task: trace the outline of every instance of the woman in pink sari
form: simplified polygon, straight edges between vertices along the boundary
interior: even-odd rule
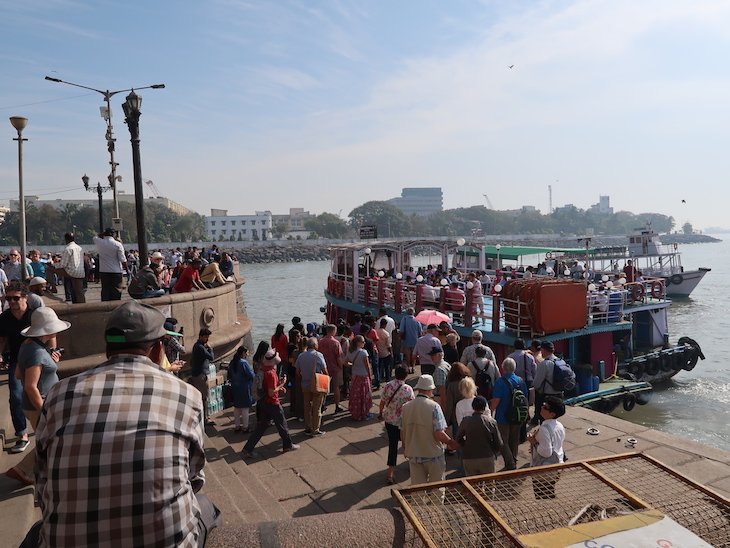
[[[367,420],[370,416],[370,410],[372,406],[372,389],[371,382],[372,372],[370,363],[367,352],[364,348],[365,344],[365,338],[361,335],[357,335],[353,340],[354,348],[348,355],[348,365],[352,367],[351,373],[352,377],[349,395],[349,410],[353,419],[357,421]]]

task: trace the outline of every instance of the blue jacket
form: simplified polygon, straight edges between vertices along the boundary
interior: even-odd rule
[[[504,375],[497,380],[494,387],[492,397],[500,400],[495,412],[495,419],[498,424],[510,424],[507,414],[512,402],[512,389],[521,389],[526,397],[528,393],[527,386],[524,380],[513,373],[509,373]]]

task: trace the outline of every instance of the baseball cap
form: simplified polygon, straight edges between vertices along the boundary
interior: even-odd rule
[[[31,279],[28,284],[29,288],[30,287],[38,285],[45,284],[48,282],[44,278],[37,276]]]
[[[426,329],[429,330],[434,329],[438,329],[438,325],[431,323],[430,325],[429,323]]]
[[[164,326],[165,320],[165,315],[154,307],[133,300],[123,304],[115,309],[108,319],[105,332],[105,340],[109,343],[134,343],[152,341],[159,339],[167,333]]]
[[[439,347],[435,346],[431,348],[431,349],[428,353],[429,356],[432,356],[436,354],[443,353],[443,349]]]

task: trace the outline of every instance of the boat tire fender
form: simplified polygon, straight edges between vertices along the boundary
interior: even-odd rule
[[[658,374],[660,369],[659,358],[654,356],[647,360],[645,371],[647,375],[652,376]]]
[[[673,274],[669,279],[673,285],[679,285],[683,283],[683,278],[681,274]]]
[[[685,348],[685,350],[681,352],[677,352],[672,355],[672,369],[675,371],[679,371],[684,368],[688,361],[688,353],[693,350]]]
[[[672,354],[668,353],[662,353],[659,358],[660,368],[662,372],[670,372],[673,368],[673,358]]]
[[[651,294],[652,298],[657,299],[661,299],[664,292],[662,282],[659,280],[654,280],[651,285]]]
[[[684,336],[686,337],[681,337],[678,341],[678,345],[688,345],[692,347],[696,350],[698,355],[700,359],[704,360],[705,356],[701,350],[700,345],[694,339]]]
[[[600,432],[598,428],[594,427],[589,427],[591,428],[588,428],[586,433],[589,435],[596,436],[600,434]]]
[[[639,379],[643,375],[644,371],[644,366],[642,362],[638,361],[632,361],[628,366],[628,371],[634,378]]]
[[[636,404],[636,397],[632,394],[628,394],[623,397],[622,403],[623,409],[628,412],[632,411]]]
[[[693,348],[694,349],[688,350],[687,354],[688,358],[683,368],[687,371],[692,371],[698,362],[699,356],[697,351]]]

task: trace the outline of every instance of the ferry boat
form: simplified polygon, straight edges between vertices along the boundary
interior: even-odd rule
[[[374,240],[338,245],[331,248],[331,266],[325,291],[327,320],[333,324],[341,320],[350,322],[354,314],[369,311],[375,314],[383,306],[398,323],[410,307],[417,313],[425,309],[437,310],[447,315],[463,341],[470,341],[472,330],[480,329],[483,340],[494,352],[499,362],[512,351],[515,339],[551,341],[566,360],[575,367],[587,365],[595,376],[605,379],[621,373],[631,382],[647,382],[644,378],[629,375],[627,367],[639,354],[663,348],[678,356],[696,352],[692,346],[683,343],[669,344],[667,333],[667,310],[671,303],[667,297],[663,278],[647,276],[640,282],[613,285],[610,279],[595,285],[585,278],[561,277],[517,277],[498,283],[485,285],[480,293],[472,282],[457,277],[451,264],[451,258],[460,256],[464,258],[462,266],[475,256],[482,264],[490,254],[481,243],[438,239],[418,240]],[[618,391],[611,398],[620,403],[626,396]],[[533,254],[537,248],[521,248],[520,253]],[[510,255],[510,249],[496,248],[495,252]],[[450,282],[457,279],[457,286],[452,288]]]

